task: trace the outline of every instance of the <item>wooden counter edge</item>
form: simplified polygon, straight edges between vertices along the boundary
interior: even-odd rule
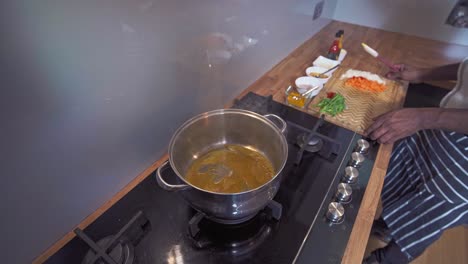
[[[367,245],[370,233],[380,199],[381,192],[383,187],[384,180],[390,160],[393,147],[393,143],[381,146],[378,152],[370,178],[362,201],[349,239],[342,259],[342,264],[349,264],[362,263]],[[393,105],[395,110],[403,106],[409,83],[407,82],[402,82],[402,89],[398,90]]]
[[[387,166],[382,167],[378,164],[388,164],[392,151],[393,145],[383,145],[378,152],[374,167],[371,174],[360,208],[344,253],[341,263],[346,264],[362,263],[369,236],[374,219],[380,199],[380,195],[382,190],[385,174],[386,176]]]

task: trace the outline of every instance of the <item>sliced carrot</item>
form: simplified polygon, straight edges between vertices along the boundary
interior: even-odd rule
[[[362,90],[366,91],[377,92],[377,93],[382,92],[386,90],[386,86],[375,81],[370,80],[366,78],[359,76],[355,76],[350,78],[349,78],[345,81],[345,85]]]

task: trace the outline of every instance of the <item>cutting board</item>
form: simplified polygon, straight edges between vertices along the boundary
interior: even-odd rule
[[[401,107],[407,88],[407,84],[402,82],[385,79],[387,88],[384,92],[378,93],[367,91],[362,91],[358,89],[343,85],[346,79],[341,80],[340,78],[349,68],[341,67],[332,74],[333,75],[325,85],[318,95],[311,101],[307,110],[315,115],[319,115],[319,108],[315,106],[326,96],[327,92],[334,92],[342,94],[344,96],[347,107],[343,112],[333,117],[326,114],[325,119],[328,121],[358,133],[362,134],[365,129],[372,124],[373,118],[390,111]]]

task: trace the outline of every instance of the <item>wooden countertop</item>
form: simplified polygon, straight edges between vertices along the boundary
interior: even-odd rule
[[[293,84],[296,78],[304,75],[304,71],[318,55],[325,54],[334,38],[334,34],[340,29],[345,30],[344,48],[349,52],[342,65],[383,75],[387,71],[385,67],[361,50],[360,43],[365,42],[383,54],[392,62],[400,62],[419,67],[427,67],[458,62],[468,53],[468,47],[435,41],[346,23],[333,21],[314,36],[300,46],[251,85],[237,97],[240,98],[251,91],[261,95],[273,95],[273,99],[279,102],[284,102],[284,90],[289,84]],[[392,145],[384,145],[380,148],[353,230],[341,263],[361,263],[367,243],[372,223],[376,212],[381,191],[392,149]],[[97,210],[84,219],[77,227],[84,229],[143,180],[154,172],[169,156],[165,155],[141,173],[111,199],[105,203]],[[42,254],[35,259],[33,263],[42,263],[67,243],[76,236],[71,230]],[[395,97],[395,104],[403,105],[406,90]],[[451,83],[438,83],[449,88]]]

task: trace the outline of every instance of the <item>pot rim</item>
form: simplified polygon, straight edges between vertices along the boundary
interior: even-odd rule
[[[256,191],[260,189],[274,181],[281,173],[285,166],[288,159],[288,144],[285,136],[277,126],[273,122],[267,118],[257,113],[250,111],[242,109],[218,109],[199,114],[189,119],[185,122],[176,130],[171,139],[169,145],[168,149],[169,157],[169,162],[172,169],[175,173],[183,182],[191,187],[200,191],[212,194],[221,195],[231,196],[244,194]],[[267,124],[273,129],[277,131],[281,138],[283,145],[286,146],[283,150],[283,156],[285,157],[277,172],[269,181],[258,187],[254,189],[248,190],[243,192],[233,193],[221,193],[209,191],[198,187],[192,184],[185,179],[174,165],[172,154],[172,150],[176,139],[179,134],[183,131],[183,129],[201,119],[216,115],[222,114],[229,113],[242,114],[250,116],[259,120]]]

